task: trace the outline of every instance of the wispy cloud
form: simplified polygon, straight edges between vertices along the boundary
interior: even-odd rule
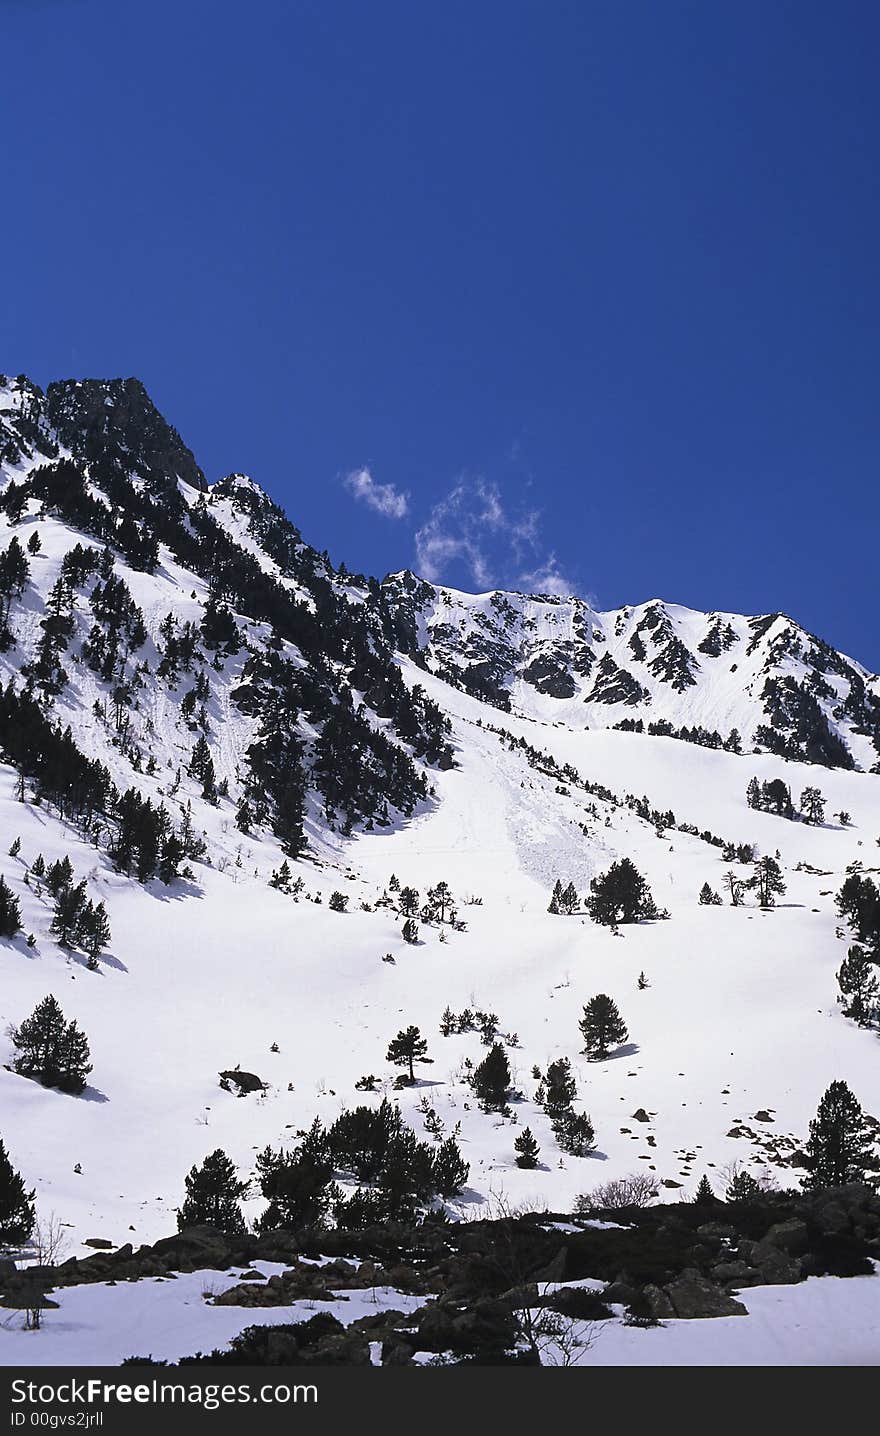
[[[384,517],[400,520],[406,517],[409,511],[409,494],[398,489],[392,483],[376,483],[368,467],[363,467],[347,474],[342,482],[355,499],[364,503],[370,508]]]
[[[563,575],[555,555],[541,549],[541,513],[503,494],[499,485],[479,477],[459,479],[447,495],[433,506],[428,518],[415,532],[416,567],[421,576],[434,583],[443,582],[454,565],[464,568],[468,580],[481,590],[499,587],[558,595],[575,593],[575,585]]]

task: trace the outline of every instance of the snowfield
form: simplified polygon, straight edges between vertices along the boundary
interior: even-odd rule
[[[466,1189],[447,1209],[460,1221],[520,1205],[560,1213],[600,1182],[644,1169],[661,1180],[661,1200],[689,1198],[704,1174],[723,1195],[732,1162],[781,1187],[798,1185],[798,1156],[819,1100],[831,1080],[845,1079],[867,1113],[880,1117],[880,1046],[876,1035],[842,1016],[835,975],[851,941],[833,901],[852,862],[880,873],[880,775],[727,751],[605,726],[622,712],[584,699],[593,677],[561,701],[514,677],[511,714],[477,700],[430,671],[435,659],[478,640],[499,609],[498,596],[439,591],[413,618],[420,640],[434,644],[430,664],[397,657],[406,684],[422,687],[451,719],[455,767],[428,770],[433,793],[409,819],[343,838],[310,796],[305,822],[308,853],[290,867],[304,887],[297,899],[268,885],[284,856],[268,829],[247,836],[236,827],[236,805],[256,721],[231,699],[248,652],[203,665],[211,758],[229,793],[210,805],[186,770],[197,734],[178,706],[192,675],[175,686],[154,681],[162,619],[201,621],[209,587],[162,548],[152,575],[115,560],[149,632],[138,658],[151,668],[129,717],[141,748],[155,757],[156,771],[134,771],[102,709],[111,690],[78,656],[93,619],[81,592],[55,715],[85,753],[107,765],[120,792],[133,784],[180,821],[188,805],[207,852],[186,880],[139,885],[27,790],[22,801],[14,768],[0,764],[0,870],[21,904],[23,933],[0,941],[0,1136],[36,1198],[39,1216],[61,1222],[68,1256],[87,1254],[86,1241],[149,1243],[174,1231],[188,1170],[221,1147],[250,1181],[259,1150],[292,1144],[316,1116],[330,1124],[344,1109],[390,1096],[422,1137],[425,1098],[471,1167]],[[847,1364],[877,1357],[880,1282],[815,1278],[798,1287],[747,1290],[749,1318],[668,1324],[655,1331],[608,1324],[581,1359],[594,1363]],[[225,1342],[249,1322],[285,1320],[278,1310],[242,1311],[205,1305],[205,1272],[171,1281],[66,1289],[38,1335],[0,1321],[0,1362],[113,1361],[133,1353],[170,1357]],[[739,728],[745,741],[764,717],[756,698],[768,644],[782,644],[779,672],[803,673],[802,660],[788,656],[789,621],[778,618],[744,678],[722,658],[703,658],[700,687],[680,693],[638,670],[653,700],[647,717]],[[32,501],[15,528],[0,514],[0,548],[40,533],[27,587],[10,614],[15,644],[0,656],[4,684],[32,657],[64,555],[85,537]],[[49,992],[88,1035],[93,1070],[82,1096],[62,1095],[14,1073],[11,1032]],[[773,910],[697,904],[704,882],[721,892],[726,868],[719,847],[671,826],[657,828],[622,801],[629,793],[716,837],[778,856],[788,890]],[[580,603],[513,596],[511,630],[532,656],[559,642],[576,644],[591,625],[623,664],[652,604],[599,616]],[[555,880],[587,893],[591,879],[624,855],[635,863],[667,917],[615,930],[546,911]],[[52,901],[30,868],[39,853],[47,864],[66,855],[109,914],[113,940],[93,972],[82,953],[61,949],[51,934]],[[508,1117],[479,1110],[467,1077],[486,1054],[478,1033],[441,1037],[445,1008],[496,1012],[518,1092]],[[575,1108],[592,1116],[598,1149],[586,1159],[562,1154],[536,1096],[535,1068],[568,1056],[579,1088]],[[447,881],[466,931],[421,920],[417,945],[402,941],[402,918],[384,901],[391,877],[420,891]],[[785,779],[796,802],[814,784],[826,798],[826,822],[816,827],[749,809],[745,795],[750,777]],[[614,997],[630,1032],[605,1062],[587,1062],[578,1025],[585,1002],[600,992]],[[385,1052],[392,1037],[415,1023],[430,1045],[415,1088],[397,1090]],[[672,632],[694,650],[712,619],[729,625],[739,648],[749,640],[748,620],[665,606]],[[227,492],[208,498],[219,524],[285,584]],[[242,1097],[219,1087],[219,1073],[237,1067],[260,1076],[265,1090]],[[519,740],[615,795],[609,802],[529,756]],[[516,1167],[513,1141],[527,1124],[541,1145],[537,1170]],[[243,638],[256,649],[270,637],[267,626],[236,614]],[[863,770],[877,755],[866,732],[851,742]],[[252,1222],[264,1206],[254,1183],[243,1207]],[[19,482],[36,460],[22,459],[8,474]],[[328,907],[335,890],[349,898],[345,913]],[[363,1313],[353,1293],[339,1319]],[[283,655],[302,667],[302,653],[286,642]],[[375,1092],[355,1088],[372,1073]]]

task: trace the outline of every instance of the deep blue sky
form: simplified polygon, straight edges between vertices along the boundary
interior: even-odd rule
[[[0,0],[2,157],[0,369],[34,377],[139,375],[213,480],[234,468],[252,473],[288,510],[310,540],[353,568],[378,573],[416,563],[465,588],[555,577],[608,607],[660,595],[692,606],[758,612],[782,608],[878,670],[877,592],[880,329],[880,86],[880,7],[872,0],[503,0],[357,0],[150,0]],[[360,489],[403,516],[376,513],[344,476],[366,466]]]

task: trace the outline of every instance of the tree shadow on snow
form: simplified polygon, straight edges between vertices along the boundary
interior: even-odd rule
[[[605,1061],[616,1060],[634,1055],[638,1053],[640,1049],[639,1044],[630,1042],[622,1045],[609,1053]]]

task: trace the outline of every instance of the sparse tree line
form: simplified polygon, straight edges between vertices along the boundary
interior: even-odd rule
[[[791,820],[799,820],[807,824],[819,826],[825,822],[826,801],[819,788],[813,785],[806,786],[801,793],[799,810],[795,807],[789,786],[780,778],[762,781],[752,776],[746,790],[746,799],[749,807]],[[843,826],[848,826],[851,820],[848,811],[842,810],[834,815]]]
[[[667,912],[658,910],[647,883],[630,859],[623,858],[613,863],[605,874],[594,877],[590,883],[590,893],[584,897],[584,911],[597,923],[615,928],[620,925],[669,916]],[[556,915],[570,915],[581,909],[579,896],[571,881],[564,888],[560,879],[556,879],[547,912]]]
[[[669,737],[712,749],[742,754],[742,742],[740,732],[733,727],[725,739],[717,730],[708,730],[700,725],[675,727],[670,721],[663,719],[649,721],[646,726],[642,719],[626,718],[613,725],[615,730],[638,733],[646,733],[650,736],[658,736]]]
[[[841,919],[847,923],[855,940],[850,947],[836,975],[840,992],[839,1001],[846,1016],[852,1018],[859,1026],[880,1028],[880,892],[872,877],[863,873],[860,864],[856,863],[848,867],[846,879],[836,896],[837,911]]]
[[[706,829],[700,830],[696,825],[677,821],[673,810],[661,810],[652,805],[648,797],[628,794],[623,798],[603,784],[586,779],[570,764],[559,764],[551,754],[533,747],[523,737],[517,738],[509,731],[478,719],[476,725],[494,733],[509,750],[520,752],[526,759],[530,767],[557,782],[559,791],[565,791],[570,787],[577,787],[613,807],[628,808],[653,827],[660,837],[668,830],[679,831],[695,837],[727,853],[737,855],[737,860],[750,861],[753,855],[753,845],[731,843]],[[581,824],[585,836],[589,831],[587,824]],[[594,817],[599,817],[594,805],[592,811]],[[738,857],[743,853],[748,853],[747,857]],[[606,816],[606,826],[611,820]],[[735,860],[731,855],[726,861]]]
[[[784,895],[787,889],[778,859],[768,854],[761,857],[755,862],[752,874],[746,879],[731,869],[723,875],[723,889],[731,906],[738,907],[743,905],[746,893],[752,891],[756,893],[759,907],[766,910],[775,906],[777,897]],[[700,890],[698,901],[700,905],[723,906],[724,898],[706,881]]]

